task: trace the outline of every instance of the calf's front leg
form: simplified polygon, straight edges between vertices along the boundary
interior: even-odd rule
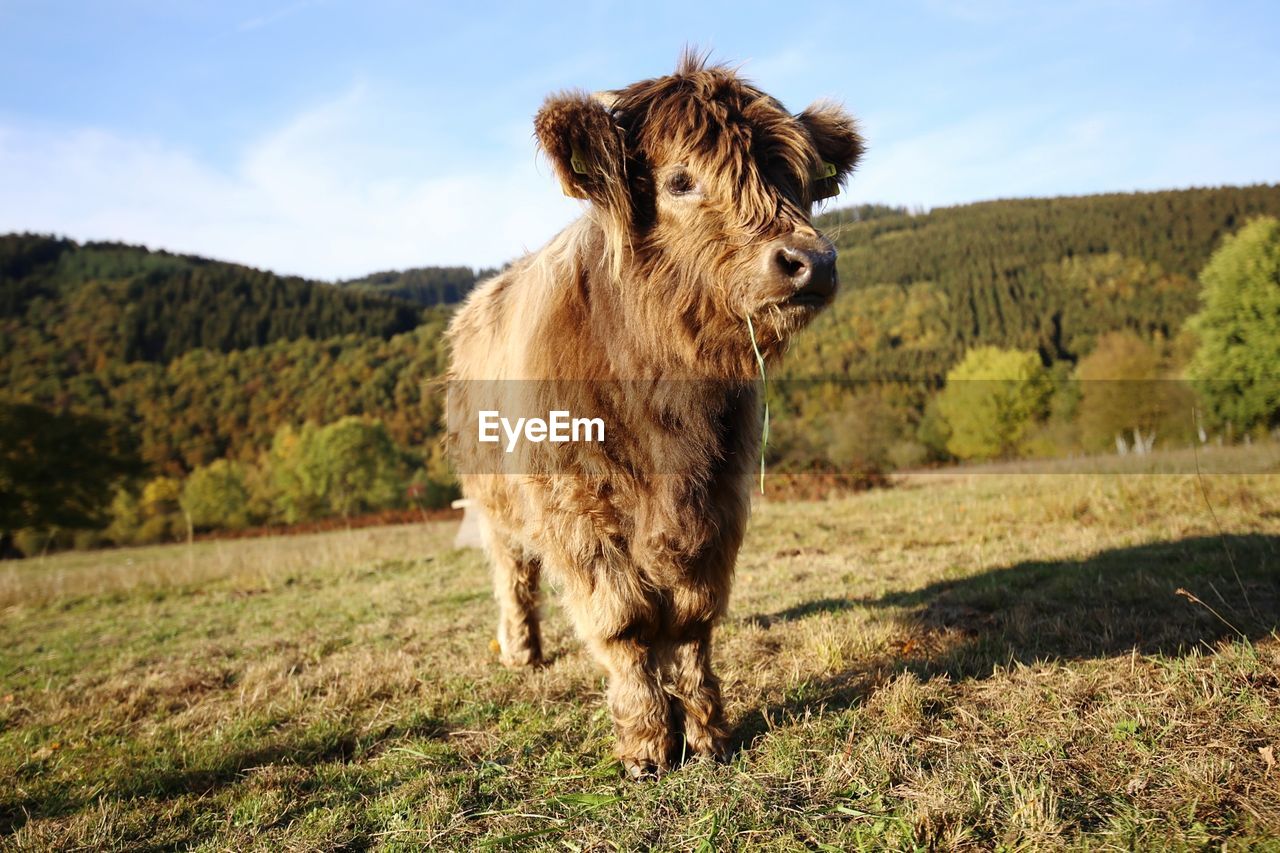
[[[660,683],[656,656],[651,645],[632,638],[594,638],[590,643],[593,654],[608,672],[607,700],[616,733],[616,753],[628,778],[638,780],[653,777],[668,769],[673,744],[671,734],[669,700]]]
[[[666,650],[666,672],[669,690],[678,703],[684,725],[685,746],[690,755],[710,758],[720,761],[727,759],[729,731],[724,715],[720,684],[711,667],[711,624],[705,623],[694,626],[672,642]]]

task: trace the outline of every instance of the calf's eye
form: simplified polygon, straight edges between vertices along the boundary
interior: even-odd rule
[[[678,170],[670,175],[666,182],[666,189],[669,194],[678,196],[689,194],[697,189],[697,183],[689,172],[682,170]]]

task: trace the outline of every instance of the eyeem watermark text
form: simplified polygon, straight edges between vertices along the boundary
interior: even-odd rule
[[[495,410],[481,410],[478,414],[478,440],[482,443],[500,443],[505,435],[505,452],[512,453],[520,439],[535,443],[546,441],[553,443],[582,442],[604,442],[604,421],[599,418],[573,418],[569,411],[559,410],[550,411],[547,418],[518,418],[513,422]]]

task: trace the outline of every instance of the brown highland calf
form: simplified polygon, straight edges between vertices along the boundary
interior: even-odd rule
[[[682,754],[724,758],[729,732],[711,659],[711,629],[726,611],[737,552],[744,535],[761,432],[758,374],[747,317],[766,360],[778,358],[792,336],[832,299],[836,288],[835,251],[809,221],[814,201],[836,194],[864,147],[853,120],[838,107],[821,102],[796,115],[728,69],[686,55],[675,74],[594,95],[572,92],[550,97],[535,118],[536,135],[567,194],[589,200],[585,214],[542,248],[475,290],[450,324],[449,431],[464,493],[483,513],[482,533],[494,570],[501,661],[510,667],[541,663],[537,588],[544,569],[558,584],[576,630],[609,674],[608,700],[624,770],[635,779],[660,773]],[[521,442],[518,453],[477,443],[479,411],[496,409],[505,418],[560,410],[602,419],[603,442]]]

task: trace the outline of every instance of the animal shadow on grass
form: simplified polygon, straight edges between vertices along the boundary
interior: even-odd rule
[[[894,609],[907,637],[900,649],[816,682],[809,682],[796,698],[753,713],[739,722],[735,746],[743,747],[766,729],[773,715],[797,715],[853,707],[891,677],[909,671],[923,678],[945,674],[955,679],[988,677],[996,667],[1019,663],[1095,659],[1130,654],[1180,656],[1227,639],[1257,640],[1273,634],[1280,623],[1280,535],[1241,535],[1195,537],[1104,551],[1080,560],[1030,561],[993,569],[966,578],[938,581],[915,590],[890,592],[878,598],[823,598],[775,612],[748,617],[747,623],[766,627],[859,608]]]

